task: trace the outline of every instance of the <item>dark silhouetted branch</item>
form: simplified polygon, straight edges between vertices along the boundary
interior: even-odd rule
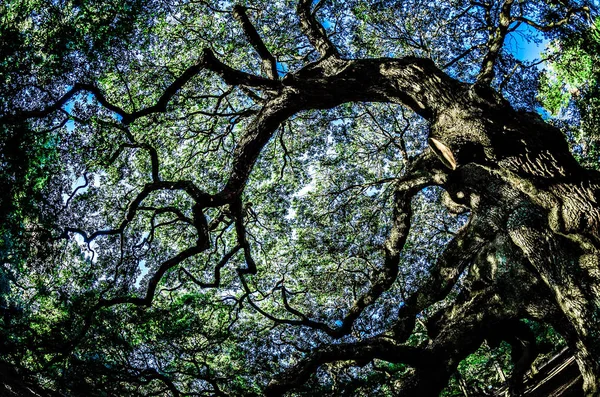
[[[246,7],[237,4],[233,9],[233,15],[240,23],[249,42],[257,52],[262,60],[263,69],[269,78],[274,80],[278,79],[276,59],[267,48],[260,36],[246,14]]]
[[[362,362],[368,362],[374,359],[379,359],[394,363],[404,363],[413,366],[420,366],[427,362],[429,356],[426,350],[418,347],[399,345],[387,340],[379,338],[372,338],[361,342],[326,346],[318,349],[308,358],[279,375],[277,379],[272,380],[265,390],[265,395],[271,397],[280,396],[291,389],[301,385],[323,364],[340,361],[356,360]]]

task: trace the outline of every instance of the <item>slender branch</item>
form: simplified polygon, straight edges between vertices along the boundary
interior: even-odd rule
[[[54,357],[48,364],[49,365],[59,361],[61,357],[71,352],[81,341],[85,336],[92,325],[96,313],[101,309],[123,304],[129,304],[149,307],[154,299],[157,287],[165,273],[185,260],[194,256],[204,251],[207,248],[208,240],[202,245],[196,245],[180,252],[179,254],[163,262],[155,272],[150,280],[144,297],[121,296],[109,299],[100,299],[87,313],[84,318],[82,327],[77,336],[64,345],[59,347],[60,354]]]
[[[164,383],[167,388],[171,391],[173,397],[178,397],[181,395],[179,390],[177,388],[174,383],[169,377],[164,374],[159,373],[155,368],[149,368],[142,371],[139,375],[140,376],[149,381],[155,380],[159,380]]]
[[[89,184],[88,175],[86,171],[83,175],[84,180],[84,184],[82,185],[77,186],[68,198],[65,203],[62,210],[65,210],[69,205],[69,204],[79,190],[84,189],[89,186]]]
[[[557,21],[549,23],[545,25],[538,23],[522,16],[513,18],[514,21],[525,23],[530,26],[540,31],[544,32],[548,32],[554,29],[564,25],[568,23],[571,17],[575,15],[580,13],[584,13],[589,15],[590,9],[586,6],[578,7],[567,10],[565,17]]]
[[[151,174],[153,182],[160,182],[159,171],[159,165],[158,154],[156,150],[152,145],[145,143],[124,143],[119,146],[116,152],[112,155],[108,161],[108,164],[111,164],[115,161],[125,148],[130,148],[135,149],[140,148],[145,150],[149,153],[151,162]]]
[[[442,71],[450,67],[464,58],[470,54],[477,49],[481,48],[484,46],[482,44],[478,44],[469,48],[448,62],[441,67]]]
[[[251,299],[252,292],[245,278],[244,274],[240,272],[240,280],[245,293],[244,297],[252,308],[265,317],[277,324],[284,324],[296,326],[305,326],[314,329],[320,330],[332,337],[338,337],[339,334],[337,330],[333,329],[326,324],[312,320],[307,317],[295,309],[290,310],[290,313],[300,316],[301,320],[280,318],[274,316],[264,310]]]
[[[514,0],[505,0],[501,7],[498,25],[490,35],[488,42],[488,51],[483,60],[480,72],[477,78],[477,83],[484,85],[490,85],[494,77],[494,67],[499,54],[503,46],[505,38],[509,31],[509,27],[513,20],[511,17],[511,10]],[[490,26],[488,27],[491,29],[494,27]]]
[[[214,278],[212,282],[206,283],[199,280],[195,277],[186,269],[182,267],[181,269],[194,283],[198,285],[202,288],[215,288],[220,286],[221,274],[221,270],[238,251],[242,248],[240,245],[237,245],[225,254],[219,262],[215,265],[214,274]]]
[[[94,313],[103,308],[109,307],[121,304],[130,304],[149,307],[153,301],[158,284],[167,271],[185,260],[194,256],[202,252],[206,249],[206,246],[193,246],[181,252],[174,257],[162,263],[152,276],[148,283],[148,286],[144,297],[137,297],[125,296],[108,299],[101,299],[89,312]]]
[[[82,236],[84,242],[89,243],[98,237],[102,236],[117,235],[122,233],[128,225],[134,218],[138,210],[143,209],[147,209],[147,207],[142,207],[141,204],[151,193],[161,190],[182,190],[189,194],[192,199],[196,202],[195,209],[200,207],[201,203],[209,203],[211,200],[211,196],[199,190],[192,181],[163,182],[147,183],[142,190],[129,205],[125,218],[116,229],[101,230],[88,234],[84,231],[78,228],[69,227],[65,228],[62,234],[54,239],[57,240],[67,238],[69,233],[76,233]],[[201,217],[195,213],[194,224],[197,228],[202,226],[197,222],[201,222]],[[208,229],[208,225],[205,227]]]
[[[165,112],[168,104],[181,88],[202,70],[207,69],[221,76],[226,83],[232,85],[240,85],[265,89],[277,89],[282,86],[279,82],[236,70],[219,61],[211,50],[205,49],[199,62],[189,67],[165,89],[155,104],[135,112],[130,113],[109,101],[99,87],[94,84],[77,83],[57,101],[41,110],[23,111],[1,117],[0,122],[8,122],[30,118],[43,118],[58,110],[80,92],[90,92],[102,106],[121,117],[123,124],[128,125],[137,119],[151,114]]]
[[[87,92],[91,93],[102,106],[116,114],[120,116],[122,120],[126,125],[133,121],[132,119],[132,115],[127,112],[119,106],[113,104],[107,100],[102,90],[94,84],[79,84],[81,91]]]
[[[43,118],[60,109],[70,100],[77,94],[82,91],[86,90],[83,84],[76,84],[60,98],[52,104],[47,106],[43,109],[39,110],[23,111],[12,114],[6,115],[0,118],[0,123],[9,122],[21,120],[31,118]]]

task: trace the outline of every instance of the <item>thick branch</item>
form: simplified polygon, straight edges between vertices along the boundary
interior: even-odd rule
[[[320,53],[323,58],[332,56],[338,58],[340,57],[338,50],[329,39],[323,26],[317,21],[315,13],[311,9],[313,2],[312,0],[300,0],[297,7],[297,12],[300,19],[301,29],[315,49]]]
[[[247,73],[234,69],[218,60],[210,49],[204,49],[203,62],[207,69],[212,71],[222,77],[225,82],[230,85],[240,85],[262,89],[267,89],[276,90],[281,88],[281,82],[273,80]]]
[[[474,233],[471,226],[465,226],[446,247],[444,251],[433,267],[429,271],[429,276],[416,292],[411,295],[399,311],[399,317],[392,330],[392,336],[399,341],[405,341],[412,333],[415,323],[415,316],[429,306],[447,296],[464,270],[472,263],[476,254],[483,246],[485,241]]]
[[[298,98],[294,95],[290,93],[284,94],[268,102],[263,107],[257,116],[247,128],[245,133],[240,139],[235,149],[232,168],[229,179],[225,187],[216,195],[211,200],[211,205],[219,205],[222,203],[229,203],[241,193],[246,183],[252,169],[262,149],[270,139],[273,134],[281,124],[299,110],[298,105]]]
[[[246,268],[238,269],[239,274],[256,274],[257,270],[256,264],[252,256],[249,242],[247,238],[246,228],[244,224],[244,210],[241,199],[239,197],[229,206],[235,218],[235,227],[238,243],[238,245],[242,247],[244,252],[244,256],[246,264]]]
[[[429,358],[425,350],[417,347],[398,345],[382,338],[373,338],[362,342],[327,346],[318,350],[310,357],[282,374],[278,378],[271,381],[265,390],[265,395],[271,397],[280,396],[289,390],[303,384],[316,371],[318,367],[324,364],[337,361],[358,360],[362,362],[368,362],[374,359],[379,359],[394,363],[404,363],[413,366],[420,366],[427,362]]]
[[[429,60],[418,58],[407,57],[400,59],[383,58],[346,61],[340,60],[334,75],[323,75],[322,70],[303,69],[296,73],[294,78],[289,79],[279,95],[266,103],[241,137],[234,152],[232,170],[226,186],[211,199],[211,206],[229,203],[242,192],[253,166],[261,151],[282,123],[297,112],[308,109],[327,109],[349,102],[390,102],[404,104],[422,116],[429,119],[433,118],[437,112],[459,100],[465,86],[445,74]]]
[[[585,395],[595,395],[600,392],[600,386],[597,382],[597,375],[600,371],[600,363],[597,358],[600,353],[597,331],[600,327],[600,322],[597,315],[600,311],[600,304],[597,299],[591,299],[587,297],[598,297],[600,289],[600,278],[597,271],[600,262],[597,250],[591,254],[584,254],[574,242],[553,232],[549,227],[546,212],[533,205],[523,205],[515,210],[511,215],[507,225],[510,237],[517,247],[519,247],[552,293],[556,302],[577,334],[577,359],[584,382]]]
[[[263,69],[269,78],[277,81],[278,77],[276,59],[267,48],[260,36],[246,14],[246,7],[237,4],[233,9],[233,15],[241,24],[247,39],[257,52],[263,61]]]

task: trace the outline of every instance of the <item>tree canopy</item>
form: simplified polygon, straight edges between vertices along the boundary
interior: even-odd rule
[[[566,346],[574,356],[582,379],[580,395],[600,396],[600,188],[598,130],[600,36],[595,4],[582,0],[447,0],[443,1],[393,0],[256,0],[245,2],[190,0],[8,0],[0,5],[0,374],[4,392],[76,396],[188,396],[289,395],[450,396],[491,395],[504,388],[519,396],[527,371]],[[540,59],[518,58],[518,47],[549,42]]]

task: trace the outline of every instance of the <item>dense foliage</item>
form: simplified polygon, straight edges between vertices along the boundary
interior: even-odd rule
[[[568,32],[559,40],[554,41],[550,47],[547,55],[550,60],[548,69],[542,77],[540,95],[544,107],[556,117],[558,122],[570,123],[573,133],[572,139],[577,146],[575,152],[581,156],[581,160],[591,167],[598,167],[595,159],[598,155],[598,111],[600,107],[599,99],[600,59],[600,20],[596,19],[592,25],[586,29],[580,31]]]
[[[412,297],[435,276],[433,270],[449,242],[462,235],[470,218],[469,208],[449,211],[440,182],[421,187],[410,201],[410,231],[397,260],[397,275],[388,283],[386,239],[396,231],[398,187],[427,151],[430,123],[412,107],[383,100],[345,100],[337,106],[310,103],[285,117],[251,158],[242,149],[253,137],[254,126],[281,92],[280,81],[289,84],[310,77],[323,54],[311,36],[311,23],[319,21],[326,46],[333,43],[342,59],[428,57],[449,76],[466,83],[484,82],[522,113],[539,111],[542,104],[568,132],[579,161],[591,167],[598,162],[598,32],[592,5],[577,1],[463,1],[424,2],[416,0],[252,1],[236,6],[227,1],[139,0],[7,0],[0,5],[0,355],[26,381],[68,395],[260,395],[273,380],[327,346],[359,344],[392,330]],[[409,363],[371,358],[327,360],[291,392],[300,395],[396,395],[414,372]],[[516,360],[511,361],[511,343],[490,337],[456,366],[443,396],[492,392],[508,383]],[[448,292],[417,312],[415,325],[403,346],[425,348],[432,341],[431,323],[476,283],[469,278],[476,268],[464,267]],[[543,346],[537,362],[564,347],[565,338],[547,322],[520,319]],[[550,40],[551,66],[541,79],[537,60],[517,60],[514,46],[543,40]],[[494,252],[499,263],[511,262],[513,252]]]

